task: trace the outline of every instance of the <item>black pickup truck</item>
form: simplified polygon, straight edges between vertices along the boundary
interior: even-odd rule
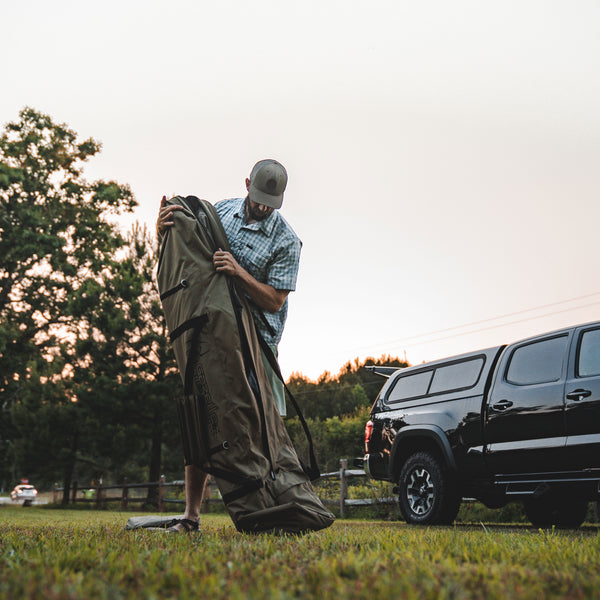
[[[455,520],[462,498],[476,498],[489,507],[500,507],[511,501],[523,501],[528,518],[536,526],[578,527],[584,520],[589,502],[599,498],[600,474],[600,321],[548,333],[505,346],[496,347],[402,369],[391,367],[370,367],[371,371],[388,377],[373,406],[365,431],[366,456],[356,461],[372,478],[396,483],[401,512],[409,524],[449,524]]]

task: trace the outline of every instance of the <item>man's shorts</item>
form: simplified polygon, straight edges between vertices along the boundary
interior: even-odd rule
[[[279,413],[282,417],[286,417],[286,409],[284,385],[269,363],[261,349],[261,353],[267,376],[269,380]],[[276,346],[269,346],[273,352],[274,356],[278,358],[278,351]]]

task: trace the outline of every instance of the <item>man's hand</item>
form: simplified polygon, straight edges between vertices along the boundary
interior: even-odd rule
[[[160,204],[159,213],[156,224],[156,229],[158,237],[162,237],[164,235],[168,228],[174,225],[173,212],[177,210],[183,210],[183,206],[173,205],[167,205],[167,200],[166,196],[163,196]]]
[[[281,309],[290,291],[276,289],[270,285],[258,281],[243,268],[236,260],[231,253],[219,249],[213,256],[213,264],[217,272],[224,273],[231,276],[237,277],[242,284],[246,292],[254,302],[257,305],[268,312],[274,313]]]
[[[217,272],[221,272],[231,276],[241,276],[241,267],[230,252],[227,252],[220,249],[213,254],[213,264]]]

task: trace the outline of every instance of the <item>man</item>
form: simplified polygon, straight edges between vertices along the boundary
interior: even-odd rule
[[[256,328],[277,356],[277,347],[281,339],[287,315],[287,296],[295,289],[302,243],[278,211],[282,204],[284,192],[287,185],[287,171],[279,162],[269,159],[257,162],[246,181],[247,197],[221,201],[214,206],[222,223],[232,252],[218,250],[213,257],[213,263],[216,270],[236,278],[241,284],[250,302]],[[198,520],[207,475],[193,465],[185,465],[186,493],[186,508],[183,520],[172,527],[169,531],[193,531],[198,529]],[[286,411],[283,385],[263,355],[263,360],[280,414],[285,417]],[[173,223],[173,211],[183,209],[179,206],[167,206],[165,196],[161,202],[157,224],[157,232],[160,237]]]

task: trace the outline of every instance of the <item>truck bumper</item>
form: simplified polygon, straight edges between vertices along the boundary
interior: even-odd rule
[[[388,462],[382,453],[373,453],[371,454],[367,454],[361,459],[354,459],[354,466],[364,469],[365,473],[371,478],[381,480],[389,480],[388,466]]]

